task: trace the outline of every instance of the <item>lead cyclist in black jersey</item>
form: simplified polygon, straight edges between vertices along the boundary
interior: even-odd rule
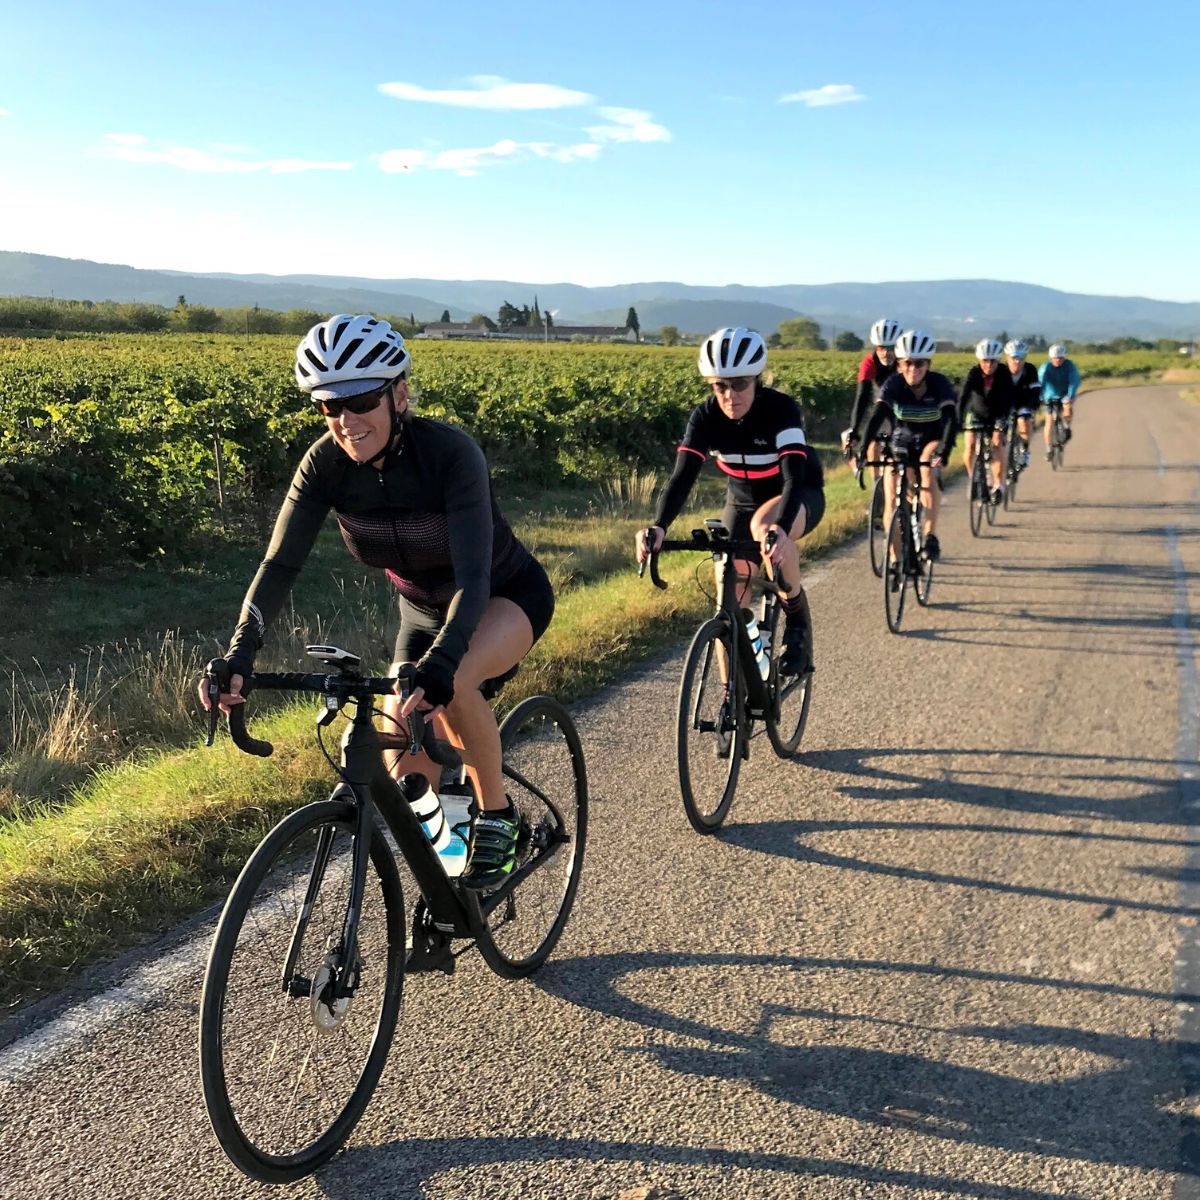
[[[796,675],[812,671],[811,649],[803,632],[810,627],[805,593],[800,585],[797,541],[815,528],[824,514],[823,472],[819,459],[806,443],[799,407],[793,398],[761,383],[768,351],[760,334],[742,327],[719,328],[702,342],[697,365],[713,394],[691,412],[672,475],[660,498],[653,526],[637,535],[635,553],[640,564],[662,545],[668,527],[682,509],[706,459],[711,456],[728,481],[723,523],[733,539],[759,541],[762,560],[768,563],[781,588],[785,615],[783,670]],[[736,570],[747,577],[757,569],[757,563],[737,561]],[[739,603],[745,605],[749,584],[739,588]]]
[[[440,733],[461,749],[484,812],[474,823],[464,884],[485,888],[501,881],[513,869],[519,817],[504,791],[498,725],[480,685],[512,671],[548,626],[555,602],[546,572],[513,533],[494,501],[486,461],[478,445],[461,429],[411,413],[408,377],[410,358],[402,337],[386,322],[367,315],[337,315],[313,327],[296,348],[296,382],[325,418],[327,432],[311,446],[297,469],[277,519],[270,545],[244,600],[238,624],[226,655],[230,678],[219,699],[222,711],[243,702],[242,689],[265,637],[331,508],[350,553],[363,564],[384,569],[399,593],[400,622],[393,675],[403,663],[416,663],[415,688],[406,702],[390,697],[384,710],[393,718],[407,716],[415,709],[430,710]],[[436,790],[441,771],[425,754],[394,756],[393,771],[423,773]]]

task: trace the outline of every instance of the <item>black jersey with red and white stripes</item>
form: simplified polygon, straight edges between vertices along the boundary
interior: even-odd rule
[[[679,512],[702,464],[710,458],[727,480],[729,503],[738,508],[752,509],[778,496],[785,496],[778,523],[788,529],[802,501],[799,493],[805,488],[823,488],[823,474],[819,459],[806,442],[799,406],[791,396],[760,384],[748,413],[737,421],[724,415],[714,395],[692,410],[682,441],[678,447],[676,471],[663,496],[655,523],[665,529]]]

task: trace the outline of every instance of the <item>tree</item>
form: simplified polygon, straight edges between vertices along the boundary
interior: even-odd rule
[[[492,319],[485,314],[481,313],[477,313],[469,319],[468,324],[477,328],[485,328],[492,332],[498,331],[498,326]]]
[[[839,334],[835,340],[834,345],[835,349],[845,351],[858,351],[864,349],[864,342],[859,336],[851,331],[847,330]]]
[[[827,349],[826,341],[821,337],[819,324],[810,318],[798,317],[780,321],[779,331],[784,347],[817,350]]]
[[[543,315],[544,324],[547,330],[554,327],[553,316],[551,310],[546,310]]]
[[[505,331],[515,326],[523,324],[521,310],[506,300],[499,308],[497,321],[500,330]]]
[[[451,323],[451,317],[448,309],[444,309],[439,320],[442,323]]]
[[[664,346],[675,346],[679,344],[680,340],[680,332],[677,326],[671,325],[664,325],[659,332],[659,336]]]
[[[782,338],[779,332],[775,331],[770,334],[767,340],[768,347],[773,349],[782,347]]]
[[[636,309],[630,305],[625,321],[625,328],[634,330],[636,339],[640,341],[640,327]]]

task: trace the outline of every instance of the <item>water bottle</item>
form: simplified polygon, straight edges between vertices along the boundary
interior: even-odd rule
[[[765,681],[769,676],[770,662],[757,621],[752,611],[748,609],[742,609],[742,614],[745,621],[747,633],[752,644],[760,677]]]
[[[461,836],[450,828],[437,793],[432,790],[424,776],[416,772],[404,775],[400,785],[403,794],[437,853],[448,876],[457,877],[463,873],[467,859],[467,845]]]

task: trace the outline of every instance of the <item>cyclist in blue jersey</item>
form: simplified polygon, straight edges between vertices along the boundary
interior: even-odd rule
[[[1027,361],[1028,347],[1023,340],[1016,339],[1008,341],[1003,349],[1014,387],[1013,407],[1016,417],[1016,429],[1020,444],[1020,464],[1022,468],[1029,466],[1029,448],[1032,431],[1032,422],[1040,404],[1041,385],[1036,368]]]
[[[922,331],[910,330],[902,334],[897,341],[898,372],[887,381],[869,418],[863,436],[863,444],[869,445],[886,422],[891,421],[893,446],[899,448],[901,443],[916,453],[920,464],[920,486],[925,515],[924,543],[925,553],[932,562],[940,557],[940,544],[935,532],[938,513],[938,490],[933,485],[933,474],[946,463],[954,442],[958,398],[949,379],[929,369],[936,347],[934,337]],[[889,529],[893,507],[892,468],[886,468],[884,476],[885,509],[883,527]]]
[[[484,888],[500,881],[512,870],[519,827],[517,812],[505,792],[496,716],[479,690],[484,682],[512,672],[548,626],[555,604],[547,573],[516,537],[494,500],[486,461],[478,445],[462,429],[412,413],[408,379],[410,357],[402,337],[386,322],[367,315],[336,315],[313,327],[296,348],[295,381],[325,419],[326,430],[300,462],[281,507],[268,550],[248,591],[226,657],[231,679],[219,698],[222,711],[243,702],[242,690],[273,617],[279,612],[331,509],[350,554],[366,565],[383,569],[398,591],[400,622],[394,653],[395,665],[415,663],[414,691],[404,703],[390,696],[384,710],[395,720],[419,708],[430,711],[440,734],[462,749],[483,810],[473,825],[465,884]],[[427,756],[389,753],[392,773],[419,772],[436,788],[441,771]]]
[[[974,350],[978,363],[968,372],[959,401],[958,422],[964,433],[963,459],[968,479],[973,480],[974,463],[980,431],[990,429],[990,439],[994,450],[989,494],[987,498],[994,506],[1002,503],[1004,492],[1004,427],[1012,408],[1013,382],[1009,368],[1000,362],[1002,347],[998,340],[988,338],[980,341]]]
[[[1055,343],[1048,349],[1048,358],[1037,371],[1041,387],[1041,399],[1051,416],[1050,407],[1059,403],[1063,409],[1064,441],[1069,441],[1072,435],[1073,402],[1081,382],[1078,369],[1068,357],[1065,344]],[[1052,458],[1051,443],[1052,421],[1048,418],[1044,427],[1047,462]]]
[[[782,588],[785,616],[783,670],[798,675],[812,670],[811,649],[803,635],[808,626],[807,599],[800,584],[797,540],[813,530],[824,515],[823,471],[817,455],[806,443],[799,406],[793,398],[762,383],[768,352],[761,335],[742,326],[716,330],[701,345],[697,367],[712,391],[707,401],[693,409],[676,456],[673,474],[660,498],[653,525],[636,538],[637,562],[647,559],[647,534],[655,551],[662,545],[668,527],[681,511],[701,469],[710,455],[726,478],[727,492],[723,523],[733,539],[759,541],[762,555]],[[756,569],[756,563],[738,561],[736,570],[748,576]],[[748,589],[743,585],[738,598],[744,604]],[[767,541],[772,531],[775,535],[773,547]]]

